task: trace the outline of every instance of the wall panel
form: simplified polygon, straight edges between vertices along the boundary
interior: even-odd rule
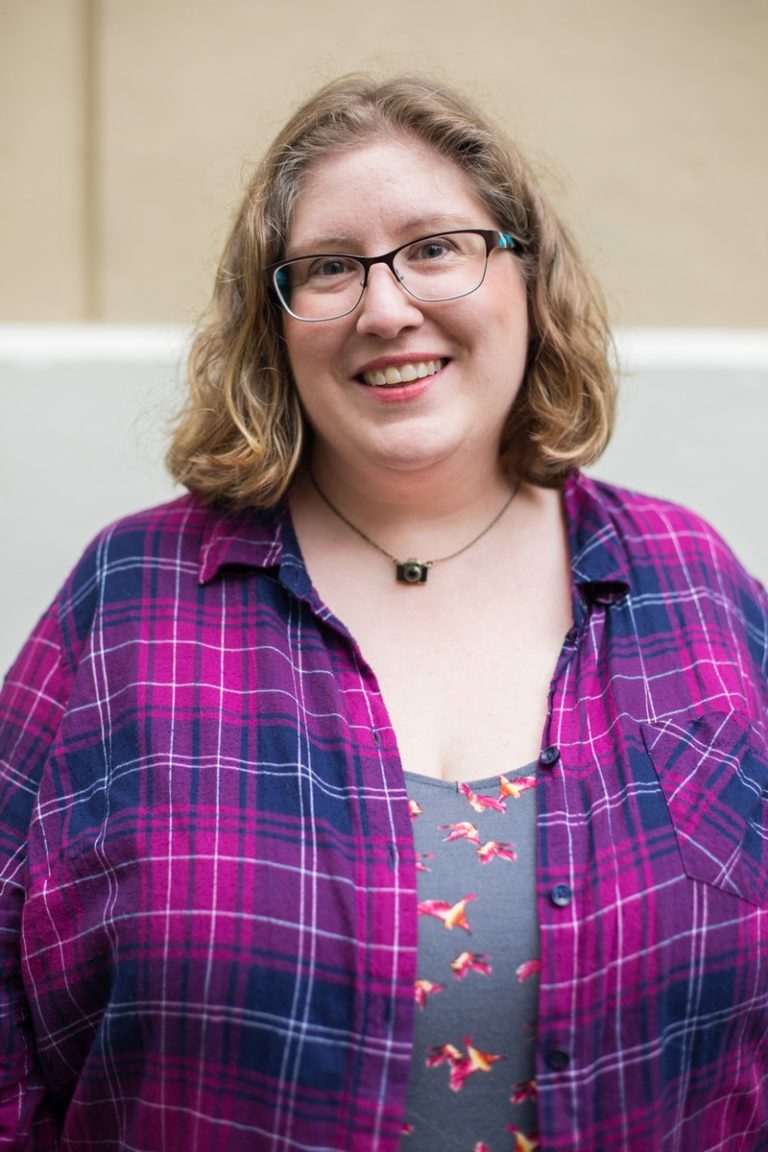
[[[80,320],[86,318],[86,252],[84,189],[85,124],[83,114],[83,62],[84,8],[80,0],[0,0],[0,270],[0,318],[7,320]]]

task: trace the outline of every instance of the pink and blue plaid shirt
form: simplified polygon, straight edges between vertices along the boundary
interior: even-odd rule
[[[7,676],[0,706],[0,944],[2,948],[0,1146],[16,1149],[124,1149],[133,1152],[397,1152],[400,1148],[412,1040],[417,929],[414,847],[397,744],[374,676],[352,637],[313,592],[286,510],[226,514],[185,497],[109,527],[87,551]],[[574,475],[564,490],[572,554],[574,624],[554,672],[538,777],[538,909],[542,965],[537,1044],[539,1131],[544,1152],[751,1152],[768,1149],[768,699],[766,598],[708,526],[685,511]]]

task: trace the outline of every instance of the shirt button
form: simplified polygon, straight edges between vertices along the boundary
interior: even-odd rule
[[[554,1049],[550,1051],[546,1057],[546,1062],[551,1069],[557,1072],[565,1070],[570,1062],[569,1054],[563,1051]]]
[[[541,752],[539,759],[540,763],[543,767],[550,768],[554,766],[560,758],[560,750],[555,746],[549,746]]]
[[[573,896],[572,890],[568,885],[560,883],[554,886],[550,892],[550,899],[553,904],[558,907],[566,907],[571,903]]]

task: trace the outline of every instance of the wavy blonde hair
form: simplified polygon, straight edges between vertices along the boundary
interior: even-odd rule
[[[308,430],[292,378],[282,334],[282,316],[264,273],[265,266],[282,257],[295,203],[307,173],[331,153],[393,133],[423,142],[458,166],[501,230],[512,232],[524,245],[520,259],[528,287],[529,345],[525,376],[504,428],[500,451],[506,473],[543,486],[558,487],[570,471],[594,461],[605,447],[612,429],[615,401],[609,329],[601,293],[582,262],[568,233],[548,204],[519,148],[456,92],[424,78],[403,77],[380,82],[354,74],[325,86],[296,112],[273,142],[249,183],[225,246],[209,311],[194,340],[189,361],[189,398],[179,419],[166,460],[175,479],[208,500],[268,507],[288,491],[306,456],[309,442]]]

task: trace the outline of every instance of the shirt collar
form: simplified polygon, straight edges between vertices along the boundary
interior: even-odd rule
[[[213,580],[224,568],[233,567],[256,569],[278,568],[288,585],[302,583],[302,575],[309,583],[286,503],[281,502],[273,508],[265,510],[246,509],[239,511],[229,511],[225,509],[209,509],[209,518],[204,528],[199,556],[199,583],[206,584]]]
[[[579,472],[575,472],[567,479],[564,489],[564,500],[568,528],[572,570],[574,581],[590,598],[606,601],[613,601],[625,595],[630,589],[630,568],[626,551],[618,535],[610,507],[615,490]]]
[[[199,562],[199,580],[201,584],[209,583],[224,567],[271,568],[279,569],[282,581],[299,594],[309,595],[310,585],[286,503],[282,502],[271,509],[258,511],[249,509],[238,511],[212,510],[203,534]],[[610,601],[620,598],[629,590],[629,567],[625,550],[617,534],[609,506],[613,489],[575,471],[565,482],[564,497],[574,582],[591,598]]]

